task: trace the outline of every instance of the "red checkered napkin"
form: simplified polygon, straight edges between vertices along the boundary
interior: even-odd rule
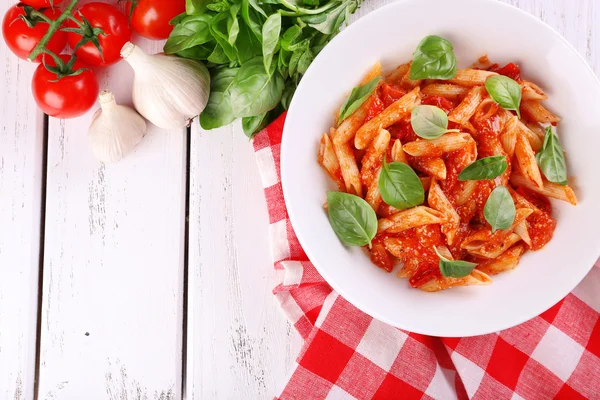
[[[519,326],[489,335],[466,338],[448,338],[430,337],[404,331],[385,324],[361,312],[332,290],[315,269],[303,251],[291,226],[284,201],[280,179],[280,146],[285,114],[255,137],[253,142],[268,205],[271,228],[272,251],[276,269],[285,271],[283,282],[275,288],[274,293],[287,316],[305,340],[294,371],[280,395],[279,399],[467,399],[600,399],[600,264],[596,265],[580,285],[562,301],[541,315]]]

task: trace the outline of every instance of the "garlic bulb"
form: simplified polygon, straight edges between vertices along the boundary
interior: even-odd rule
[[[95,157],[99,160],[106,163],[113,163],[119,161],[133,150],[146,134],[146,122],[136,111],[129,107],[117,104],[112,92],[105,90],[99,96],[99,100],[101,107],[95,114],[89,129],[89,138],[92,151]]]
[[[207,104],[210,90],[210,76],[208,70],[201,62],[163,54],[149,55],[132,43],[128,42],[122,47],[121,56],[131,65],[135,73],[133,88],[133,98],[134,104],[139,113],[155,125],[161,128],[168,129],[180,128],[189,125],[190,121],[201,113]]]

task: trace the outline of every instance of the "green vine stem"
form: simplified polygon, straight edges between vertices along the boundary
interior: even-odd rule
[[[59,30],[65,20],[70,17],[73,11],[79,0],[72,0],[69,4],[64,10],[58,19],[54,20],[49,23],[49,28],[47,32],[42,39],[34,49],[29,56],[29,60],[32,61],[39,55],[43,52],[54,33]]]

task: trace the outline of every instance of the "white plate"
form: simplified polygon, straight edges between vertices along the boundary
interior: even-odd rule
[[[513,7],[491,0],[407,0],[390,4],[369,14],[347,28],[320,53],[303,78],[293,99],[283,134],[281,164],[283,189],[292,224],[305,251],[327,282],[355,306],[379,320],[410,331],[431,335],[456,337],[485,334],[517,325],[545,311],[565,296],[581,281],[600,255],[600,167],[600,83],[582,57],[556,32],[539,20]],[[520,65],[524,76],[543,87],[549,95],[547,106],[562,117],[559,134],[567,153],[570,179],[580,202],[576,207],[560,202],[553,202],[558,225],[553,239],[542,251],[526,253],[517,269],[493,277],[494,282],[489,286],[457,288],[436,293],[428,293],[409,287],[407,280],[402,280],[375,267],[361,249],[344,247],[337,238],[322,207],[326,191],[336,189],[317,163],[317,152],[320,136],[331,126],[334,114],[352,88],[378,59],[388,71],[409,59],[422,38],[430,34],[440,35],[452,41],[460,67],[466,67],[486,53],[493,62],[504,63],[515,61]]]

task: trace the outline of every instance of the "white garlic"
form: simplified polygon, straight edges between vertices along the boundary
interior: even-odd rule
[[[136,111],[129,107],[117,104],[112,92],[105,90],[99,96],[99,100],[101,107],[95,114],[89,129],[89,138],[92,151],[95,157],[99,160],[106,163],[113,163],[117,162],[130,153],[146,134],[146,122]]]
[[[135,73],[133,88],[133,98],[134,104],[139,113],[156,126],[166,129],[175,129],[189,125],[190,121],[201,113],[207,104],[210,90],[210,75],[207,68],[201,62],[163,54],[149,55],[132,43],[128,42],[122,47],[121,56],[131,65]]]

